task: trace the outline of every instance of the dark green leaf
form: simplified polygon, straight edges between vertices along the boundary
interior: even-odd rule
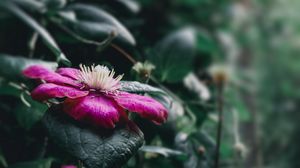
[[[167,94],[164,91],[158,88],[151,86],[147,84],[142,83],[135,81],[122,81],[120,82],[121,84],[121,90],[126,92],[141,93],[154,93]]]
[[[37,11],[41,13],[45,12],[47,10],[45,5],[46,4],[41,1],[31,0],[11,0],[18,5],[19,5],[24,8],[31,11]]]
[[[137,13],[139,12],[141,7],[139,3],[135,0],[116,0],[116,2],[120,3],[126,7],[129,11],[133,13]]]
[[[61,111],[60,107],[56,106],[49,109],[49,111],[47,112],[43,121],[45,125],[50,137],[54,142],[65,150],[70,154],[82,161],[86,168],[102,168],[119,167],[128,161],[129,158],[142,146],[143,142],[143,134],[134,123],[129,123],[125,126],[119,126],[114,129],[109,130],[102,128],[94,128],[74,120],[67,116]]]
[[[8,83],[8,82],[3,79],[0,79],[0,95],[5,95],[16,96],[16,97],[20,96],[20,95],[22,92],[23,91],[19,89],[15,87],[14,87]]]
[[[30,161],[26,162],[17,163],[8,167],[9,168],[50,168],[51,166],[52,161],[53,163],[53,159],[49,158],[50,159],[43,159],[34,161]]]
[[[155,46],[154,54],[149,57],[150,61],[155,64],[156,68],[154,72],[158,76],[161,81],[174,82],[178,82],[182,80],[185,75],[193,69],[193,62],[195,53],[196,45],[195,30],[192,28],[185,28],[171,34],[166,37]]]
[[[7,167],[7,163],[5,158],[0,148],[0,167]]]
[[[58,9],[62,8],[66,5],[67,1],[68,0],[43,0],[46,5],[48,9]]]
[[[45,43],[51,50],[55,55],[57,59],[58,62],[61,62],[67,65],[69,65],[71,64],[69,60],[67,59],[58,46],[55,41],[45,28],[43,27],[29,15],[23,11],[19,7],[8,1],[0,1],[0,7],[3,7],[8,10],[20,19],[35,31],[39,34]]]
[[[33,100],[28,96],[25,96],[26,102],[27,100],[30,105],[30,107],[26,106],[23,102],[21,102],[17,104],[13,111],[16,118],[19,124],[26,130],[30,130],[32,126],[42,119],[43,116],[47,109],[47,106],[44,104],[42,104]]]
[[[130,44],[135,46],[135,39],[127,29],[114,17],[110,14],[98,7],[82,4],[74,4],[69,6],[66,10],[61,12],[59,16],[63,18],[62,24],[63,24],[76,33],[80,36],[89,40],[93,40],[99,42],[103,41],[105,38],[109,37],[111,33],[116,33],[117,37],[116,38],[122,41]]]
[[[211,54],[219,49],[217,48],[216,43],[212,38],[208,32],[202,30],[197,32],[197,49],[198,49],[203,52],[207,52],[207,53]]]
[[[26,58],[17,56],[13,56],[4,54],[0,54],[0,77],[3,77],[10,80],[19,80],[22,75],[21,71],[28,67],[32,65],[41,65],[50,69],[54,69],[57,67],[57,63],[53,62],[49,62],[40,60]]]

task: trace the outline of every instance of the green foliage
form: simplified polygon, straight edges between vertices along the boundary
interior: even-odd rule
[[[131,45],[135,45],[135,39],[127,29],[114,17],[110,14],[98,7],[95,7],[91,5],[79,4],[74,4],[69,6],[66,10],[58,12],[60,18],[61,26],[67,27],[71,31],[77,35],[86,39],[95,41],[100,42],[106,38],[112,35],[117,37],[121,41],[125,42]]]
[[[44,159],[28,162],[24,162],[15,164],[8,167],[9,168],[51,168],[51,164],[53,161],[54,160],[50,158],[48,159]]]
[[[18,102],[20,103],[14,108],[13,112],[19,124],[26,130],[30,130],[33,126],[35,124],[42,119],[43,116],[47,109],[47,106],[44,104],[42,104],[33,100],[28,96],[26,96],[25,100],[29,102],[30,107],[29,107],[22,102]]]
[[[118,167],[124,164],[138,149],[143,143],[143,133],[139,129],[134,123],[128,123],[128,125],[118,127],[112,130],[106,130],[102,128],[100,129],[89,127],[84,126],[80,124],[64,114],[59,107],[52,107],[46,114],[43,120],[50,137],[61,147],[70,154],[83,161],[83,162],[87,168],[99,168]]]
[[[164,91],[158,88],[154,87],[153,86],[142,83],[135,81],[121,81],[121,90],[126,92],[139,93],[157,94],[167,94]]]
[[[23,78],[22,71],[23,70],[28,67],[32,65],[37,65],[37,64],[48,68],[53,70],[57,68],[57,66],[58,66],[56,62],[49,62],[41,60],[36,59],[24,58],[24,57],[8,55],[4,54],[0,54],[1,59],[0,66],[0,76],[13,81],[17,80],[17,81]]]
[[[5,157],[4,157],[2,152],[0,149],[0,165],[3,167],[7,167],[7,163]]]
[[[12,86],[6,81],[5,82],[2,78],[2,80],[0,80],[0,95],[6,95],[15,96],[17,97],[21,95],[22,91]]]
[[[20,19],[26,24],[37,32],[41,37],[45,43],[54,54],[56,56],[57,60],[57,62],[61,62],[67,65],[70,65],[70,61],[67,59],[58,46],[53,38],[48,32],[46,29],[45,29],[37,22],[27,14],[19,8],[19,7],[8,1],[5,0],[0,2],[0,7],[3,7],[11,12]]]
[[[201,51],[201,52],[205,52],[211,54],[215,54],[219,49],[216,44],[216,43],[213,39],[209,33],[203,30],[199,30],[197,33],[197,49]]]
[[[156,46],[154,50],[154,54],[149,57],[150,61],[157,67],[155,73],[161,81],[174,82],[178,82],[182,80],[185,75],[193,69],[193,63],[195,52],[196,45],[195,32],[194,28],[185,28],[172,33],[160,41]]]

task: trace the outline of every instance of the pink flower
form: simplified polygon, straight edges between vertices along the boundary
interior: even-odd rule
[[[114,78],[115,70],[109,70],[107,67],[99,65],[89,67],[80,65],[80,69],[68,68],[59,68],[56,72],[37,65],[29,67],[22,72],[27,77],[34,79],[40,79],[45,82],[41,84],[31,92],[32,98],[39,101],[45,101],[52,98],[65,98],[62,104],[64,111],[76,120],[82,120],[90,122],[95,125],[102,126],[106,128],[114,128],[116,123],[121,119],[128,120],[125,109],[137,113],[142,117],[149,119],[155,123],[160,124],[166,121],[168,115],[167,111],[162,104],[151,98],[150,97],[133,94],[121,91],[119,82],[122,78],[122,74]]]

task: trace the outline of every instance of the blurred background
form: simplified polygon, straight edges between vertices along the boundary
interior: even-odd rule
[[[299,106],[300,92],[299,88],[300,82],[299,74],[300,70],[300,21],[299,16],[300,0],[134,0],[1,0],[0,5],[0,127],[0,167],[8,167],[19,162],[30,161],[48,157],[58,158],[52,166],[73,162],[54,151],[50,150],[51,142],[42,132],[39,122],[48,106],[35,102],[26,94],[34,84],[21,76],[20,71],[29,64],[40,63],[55,67],[71,65],[76,68],[81,63],[89,64],[100,63],[114,68],[119,73],[125,73],[125,80],[133,80],[147,83],[165,90],[171,96],[162,100],[170,109],[168,122],[159,128],[136,116],[135,121],[144,133],[147,145],[161,148],[142,148],[135,157],[131,158],[124,167],[168,167],[207,168],[212,167],[215,156],[218,125],[220,117],[218,113],[218,81],[222,81],[223,119],[220,153],[220,167],[237,168],[300,168],[299,156],[300,152],[300,121]],[[79,5],[89,5],[107,12],[111,17],[93,10]],[[172,151],[163,151],[168,148]],[[187,157],[181,156],[183,152]]]

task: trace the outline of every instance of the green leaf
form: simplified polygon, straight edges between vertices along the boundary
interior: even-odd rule
[[[52,9],[54,10],[62,8],[66,5],[67,1],[68,0],[43,0],[46,5],[48,9]]]
[[[22,76],[22,70],[32,65],[41,65],[47,68],[52,69],[56,69],[58,65],[57,64],[56,62],[49,62],[35,59],[31,59],[17,56],[8,55],[4,54],[0,54],[0,77],[3,77],[10,80],[19,80]]]
[[[126,9],[132,13],[134,13],[134,14],[139,12],[141,8],[141,5],[135,0],[117,0],[115,1],[123,5]]]
[[[74,4],[69,6],[66,10],[60,12],[59,16],[63,19],[61,24],[66,26],[78,35],[89,40],[100,42],[102,41],[111,35],[111,33],[116,33],[117,37],[116,38],[123,42],[133,45],[136,43],[134,38],[128,30],[114,17],[110,14],[98,7],[82,4]]]
[[[12,13],[35,31],[40,35],[44,42],[54,54],[56,56],[57,60],[57,62],[61,62],[67,65],[69,65],[71,64],[69,60],[67,59],[58,46],[55,41],[46,29],[43,27],[29,15],[26,13],[24,11],[14,4],[10,2],[5,0],[6,1],[0,1],[0,7],[3,7]]]
[[[208,32],[201,30],[197,32],[197,49],[203,52],[206,52],[211,54],[212,53],[217,51],[218,49],[218,48],[215,41],[212,38]]]
[[[16,118],[19,124],[26,130],[30,130],[34,124],[41,120],[45,113],[47,109],[47,107],[46,105],[35,101],[30,98],[32,97],[26,96],[25,99],[29,102],[30,106],[31,107],[26,106],[23,102],[18,103],[14,109],[13,111]]]
[[[34,161],[30,161],[26,162],[17,163],[8,167],[9,168],[51,168],[51,164],[53,161],[53,159],[49,158],[47,159],[43,159]]]
[[[46,11],[47,9],[45,3],[40,1],[32,0],[10,0],[13,2],[18,5],[19,5],[23,8],[27,10],[33,11],[37,11],[41,13],[47,12]]]
[[[140,151],[152,153],[157,153],[162,155],[166,157],[172,157],[172,156],[184,158],[187,156],[182,152],[177,150],[175,150],[163,147],[155,146],[143,146],[140,150]]]
[[[125,126],[120,125],[114,129],[95,128],[84,124],[79,122],[72,119],[63,112],[59,106],[56,106],[49,109],[45,116],[43,120],[44,125],[45,125],[51,139],[58,145],[72,155],[78,159],[82,161],[86,168],[103,168],[120,167],[127,162],[130,157],[141,147],[144,141],[143,134],[134,123],[129,123]]]
[[[5,158],[3,154],[1,148],[0,151],[0,167],[7,167],[8,166]]]
[[[193,63],[196,47],[195,29],[188,27],[172,33],[159,42],[154,49],[154,53],[149,58],[152,63],[157,67],[154,72],[157,77],[162,81],[173,82],[178,82],[182,80],[185,75],[193,69]]]
[[[121,86],[121,89],[119,89],[126,92],[141,93],[152,93],[167,94],[164,91],[158,88],[151,86],[147,84],[142,83],[135,81],[122,81],[120,82]]]
[[[9,83],[3,79],[0,78],[0,95],[4,95],[15,96],[17,97],[21,95],[22,91],[23,90],[17,89],[19,88],[14,87]]]

